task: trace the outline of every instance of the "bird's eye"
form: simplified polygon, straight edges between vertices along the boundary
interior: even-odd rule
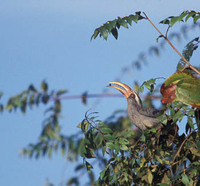
[[[133,94],[130,95],[131,98],[135,98],[135,95]]]

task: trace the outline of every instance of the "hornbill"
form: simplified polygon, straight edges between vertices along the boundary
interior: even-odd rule
[[[160,122],[160,121],[156,118],[162,114],[161,111],[157,110],[153,108],[145,108],[142,106],[142,102],[140,98],[137,93],[130,88],[130,87],[123,83],[117,82],[110,82],[108,87],[112,87],[118,90],[125,96],[127,100],[128,110],[128,114],[130,119],[134,125],[143,131],[144,131],[151,128],[158,128],[156,129],[162,128],[163,125]]]

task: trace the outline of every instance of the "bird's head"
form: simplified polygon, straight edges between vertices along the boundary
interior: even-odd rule
[[[137,105],[141,107],[142,107],[142,103],[140,98],[136,92],[132,90],[129,86],[123,83],[119,82],[109,82],[109,87],[112,87],[120,91],[126,98],[128,102],[131,102],[131,100],[135,102],[136,102]]]

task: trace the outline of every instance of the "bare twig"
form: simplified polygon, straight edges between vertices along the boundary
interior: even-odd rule
[[[170,26],[168,26],[165,36],[167,39],[169,28],[170,30]]]
[[[180,71],[183,72],[187,69],[191,69],[191,67],[190,66],[186,66]]]
[[[193,130],[193,132],[192,130],[184,140],[178,150],[176,154],[173,159],[173,163],[174,162],[176,158],[179,154],[183,146],[187,140],[195,130]]]
[[[124,98],[125,97],[121,94],[114,94],[107,93],[103,94],[90,94],[86,95],[86,98],[104,98],[115,97],[119,98],[118,97]],[[70,99],[68,100],[75,99],[82,99],[83,95],[67,95],[69,96],[64,96],[57,98],[58,97],[53,97],[50,99],[54,100],[58,99],[61,100],[65,100],[66,98],[66,100]],[[142,95],[140,96],[146,99],[161,99],[161,97],[160,96],[146,95]]]
[[[192,141],[188,139],[186,140],[193,144],[196,148],[197,149],[199,149],[199,147]]]
[[[144,12],[142,13],[146,16],[145,17],[151,24],[159,33],[169,44],[178,54],[189,67],[198,74],[200,74],[200,72],[188,62],[185,58],[174,46],[169,40],[166,35],[165,37],[162,33],[153,23]]]

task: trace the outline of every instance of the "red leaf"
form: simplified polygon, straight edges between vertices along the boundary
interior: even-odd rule
[[[160,91],[163,96],[163,100],[162,98],[161,102],[167,104],[165,103],[169,103],[173,102],[176,97],[175,90],[176,92],[177,85],[175,84],[171,84],[166,87],[165,87],[164,83],[161,87]]]

